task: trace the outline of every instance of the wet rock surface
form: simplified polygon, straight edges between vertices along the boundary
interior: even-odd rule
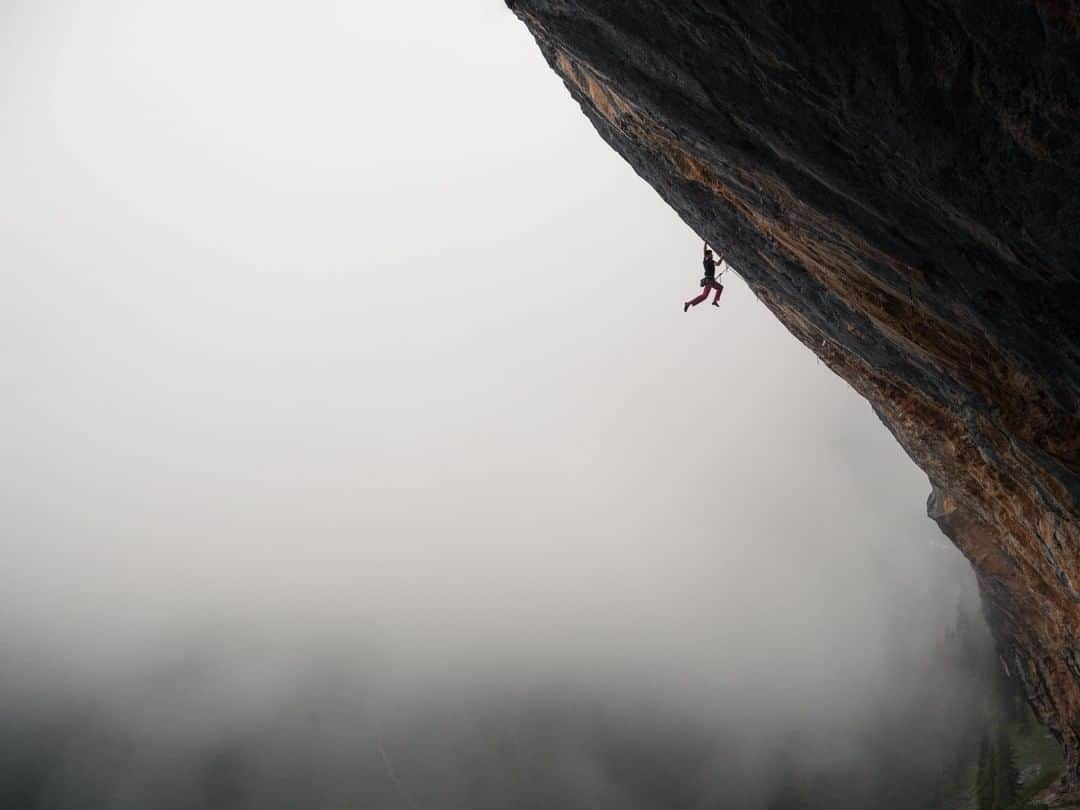
[[[934,482],[929,513],[969,558],[978,574],[1006,666],[1023,680],[1036,711],[1065,747],[1067,769],[1061,792],[1080,791],[1080,291],[1080,4],[1074,0],[882,0],[874,3],[707,0],[518,0],[507,5],[531,29],[545,57],[600,133],[699,235],[723,251],[760,299],[796,337],[868,399],[897,439]]]

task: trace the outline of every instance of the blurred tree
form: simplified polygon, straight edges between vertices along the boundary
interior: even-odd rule
[[[980,743],[975,782],[976,810],[994,810],[994,786],[995,780],[993,751],[988,737],[984,735]]]
[[[993,788],[994,810],[1009,810],[1017,795],[1019,782],[1019,775],[1017,770],[1015,752],[1005,726],[1003,724],[998,733],[998,737],[994,749]]]

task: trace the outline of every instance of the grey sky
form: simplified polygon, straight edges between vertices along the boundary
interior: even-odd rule
[[[893,654],[930,651],[974,586],[962,562],[922,513],[928,485],[861,400],[786,333],[738,280],[729,282],[721,307],[681,312],[700,275],[700,242],[593,132],[513,16],[498,2],[83,2],[7,2],[0,7],[0,340],[3,538],[0,632],[10,666],[38,676],[97,684],[149,666],[180,640],[206,633],[374,649],[397,675],[616,682],[682,699],[769,705],[796,715],[855,692],[878,700]]]

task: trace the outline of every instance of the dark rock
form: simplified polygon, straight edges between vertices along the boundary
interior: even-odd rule
[[[1035,710],[1064,746],[1068,766],[1061,789],[1080,790],[1080,251],[1080,8],[1077,0],[804,0],[695,0],[518,0],[514,12],[529,26],[545,56],[598,131],[701,237],[722,250],[762,302],[806,345],[869,400],[894,435],[934,482],[931,515],[973,562],[1004,657],[1023,679]]]

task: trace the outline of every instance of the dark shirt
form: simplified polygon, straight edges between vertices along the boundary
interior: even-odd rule
[[[703,258],[703,263],[705,274],[705,278],[711,280],[715,280],[716,270],[716,266],[714,258],[710,256]]]

